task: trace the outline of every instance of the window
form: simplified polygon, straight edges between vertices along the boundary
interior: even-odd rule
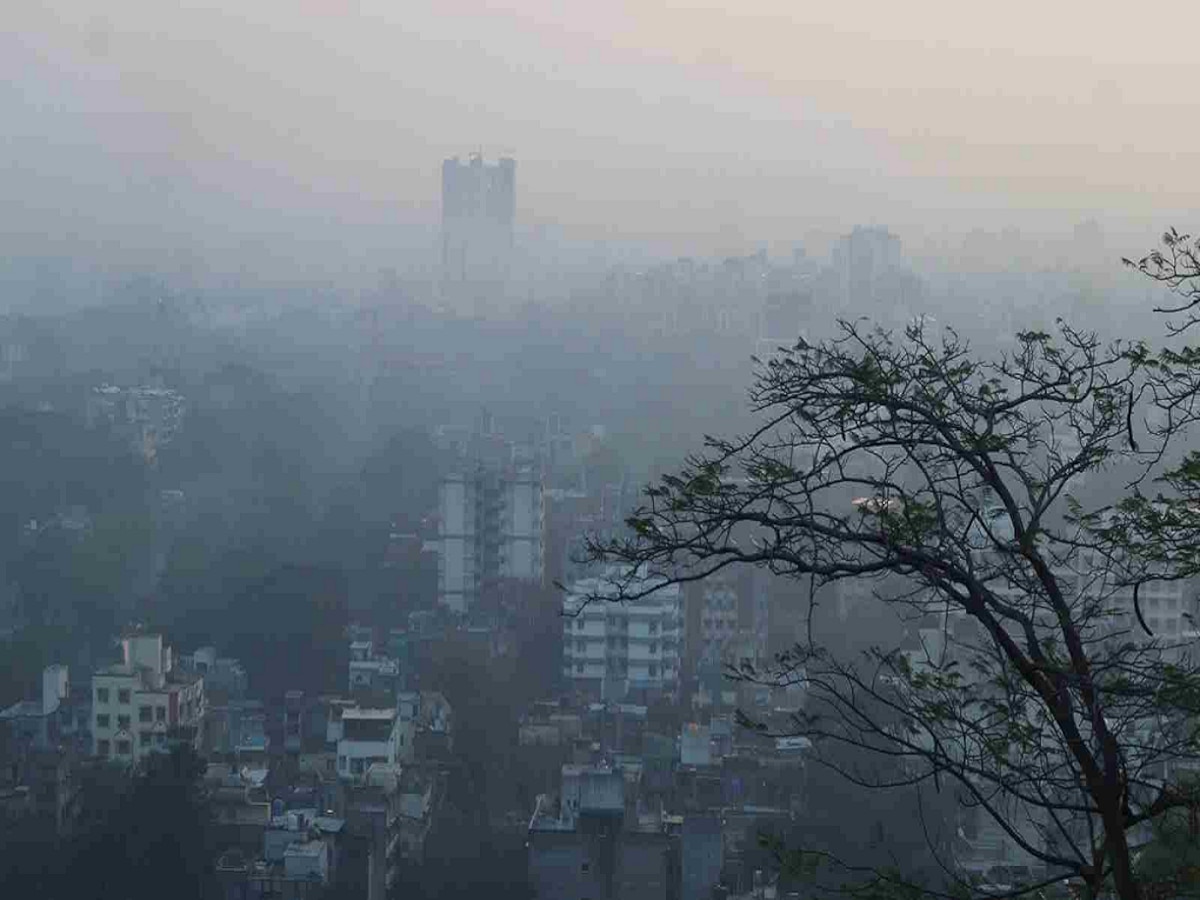
[[[649,676],[653,678],[653,677],[657,677],[658,671],[658,667],[653,664],[649,666]]]
[[[351,760],[351,773],[357,775],[361,775],[364,770],[364,760],[360,758]]]
[[[652,620],[649,625],[649,630],[650,634],[655,634],[658,632],[659,626],[658,622]]]
[[[118,689],[118,702],[121,704],[129,704],[131,701],[131,693],[130,689]]]
[[[117,755],[129,755],[131,751],[130,741],[126,740],[117,741]]]
[[[139,745],[144,748],[149,747],[151,743],[151,733],[143,730],[139,735]]]
[[[156,721],[161,722],[165,721],[166,717],[166,707],[161,705],[155,707],[155,717]]]
[[[582,640],[578,640],[576,643],[576,650],[581,653],[586,651],[586,641]]]
[[[580,631],[584,629],[585,625],[583,618],[580,617],[576,619],[576,630],[580,630]]]
[[[99,740],[97,743],[97,754],[106,757],[110,755],[110,740]]]
[[[347,756],[338,756],[338,766],[340,770],[345,771],[347,770]]]
[[[110,728],[110,714],[97,714],[96,719],[96,726],[99,728]]]
[[[584,664],[581,662],[576,664],[576,673],[581,675],[584,671]]]
[[[590,863],[584,861],[581,865],[581,874],[588,874],[590,871]]]
[[[123,730],[129,728],[131,723],[131,717],[128,715],[117,715],[117,724],[118,728]]]
[[[657,642],[651,642],[649,646],[649,653],[654,654],[658,652],[658,646]]]
[[[155,733],[155,743],[160,746],[165,745],[166,741],[166,734],[162,732]]]
[[[110,693],[108,688],[96,688],[96,702],[107,704],[109,700]]]
[[[140,723],[148,723],[152,721],[152,707],[148,705],[144,705],[139,707],[138,715]]]

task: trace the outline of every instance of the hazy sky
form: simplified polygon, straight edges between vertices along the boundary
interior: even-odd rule
[[[417,226],[437,223],[440,158],[476,149],[517,156],[522,223],[560,226],[579,238],[653,239],[680,253],[782,242],[859,223],[888,223],[904,234],[956,232],[976,224],[1054,230],[1091,216],[1116,229],[1200,225],[1200,127],[1196,122],[1198,6],[1163,2],[1136,13],[1126,5],[1071,2],[808,2],[792,0],[676,5],[647,2],[361,2],[245,0],[215,6],[111,0],[104,2],[11,4],[0,40],[1,228],[10,246],[80,239],[99,247],[221,246],[248,240],[285,246],[380,248],[422,238]]]

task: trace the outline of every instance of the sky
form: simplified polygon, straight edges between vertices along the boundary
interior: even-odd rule
[[[345,2],[306,0],[187,4],[116,0],[101,4],[50,1],[8,9],[0,46],[0,233],[10,248],[82,247],[99,254],[204,253],[234,246],[309,263],[324,256],[378,260],[391,246],[433,244],[439,216],[439,161],[473,151],[517,157],[520,225],[585,241],[643,242],[671,253],[739,252],[843,231],[858,224],[887,224],[911,241],[983,227],[1054,233],[1093,217],[1117,234],[1152,236],[1200,217],[1200,127],[1194,122],[1199,7],[1166,1],[1140,11],[1118,4],[917,2],[814,3],[792,0],[677,5],[648,2]]]

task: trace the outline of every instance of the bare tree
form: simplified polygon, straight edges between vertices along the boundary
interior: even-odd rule
[[[1200,239],[1172,228],[1162,236],[1161,245],[1137,261],[1124,259],[1125,265],[1134,269],[1153,280],[1166,286],[1176,298],[1174,302],[1157,307],[1154,311],[1171,315],[1184,314],[1182,322],[1168,323],[1168,330],[1178,335],[1200,321],[1200,313],[1196,312],[1200,304]]]
[[[1187,635],[1151,635],[1140,609],[1141,594],[1200,574],[1200,457],[1185,453],[1182,440],[1199,413],[1200,349],[1157,349],[1140,342],[1107,341],[1059,322],[1055,333],[1021,332],[1007,351],[983,360],[950,329],[933,334],[919,321],[901,335],[845,321],[834,338],[812,345],[802,342],[762,365],[751,399],[762,426],[736,439],[712,439],[676,473],[648,488],[625,537],[591,543],[592,560],[609,564],[609,589],[630,600],[670,582],[697,581],[731,565],[755,565],[800,582],[811,603],[822,586],[851,579],[870,580],[875,604],[911,621],[927,638],[918,652],[880,647],[854,660],[834,658],[812,634],[765,671],[748,664],[731,668],[734,678],[804,681],[810,701],[785,731],[812,739],[814,760],[859,784],[950,790],[989,819],[1036,864],[1036,876],[1008,892],[1019,895],[1074,876],[1094,895],[1109,889],[1125,900],[1142,895],[1134,863],[1154,821],[1171,809],[1195,808],[1200,797],[1180,774],[1196,764],[1200,673]],[[934,894],[980,889],[946,859],[946,882],[922,888]],[[891,764],[873,771],[844,762],[864,752]],[[875,872],[873,887],[912,886],[899,875]],[[1088,506],[1077,496],[1080,486],[1109,495]]]

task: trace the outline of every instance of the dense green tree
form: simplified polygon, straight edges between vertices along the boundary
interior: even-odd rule
[[[79,817],[65,837],[57,836],[52,819],[23,819],[5,831],[0,856],[0,882],[6,897],[39,897],[48,900],[108,900],[115,897],[133,900],[166,896],[207,900],[213,895],[212,848],[208,840],[210,813],[199,784],[204,764],[189,747],[179,745],[166,754],[152,755],[142,770],[132,775],[124,769],[106,764],[86,765],[75,773],[80,784]]]
[[[168,753],[149,756],[144,769],[128,781],[95,776],[88,784],[83,797],[84,820],[65,857],[63,898],[146,898],[167,896],[200,900],[213,896],[213,853],[208,838],[210,814],[199,783],[204,770],[203,761],[186,745],[178,745]],[[101,770],[96,776],[112,774]]]

